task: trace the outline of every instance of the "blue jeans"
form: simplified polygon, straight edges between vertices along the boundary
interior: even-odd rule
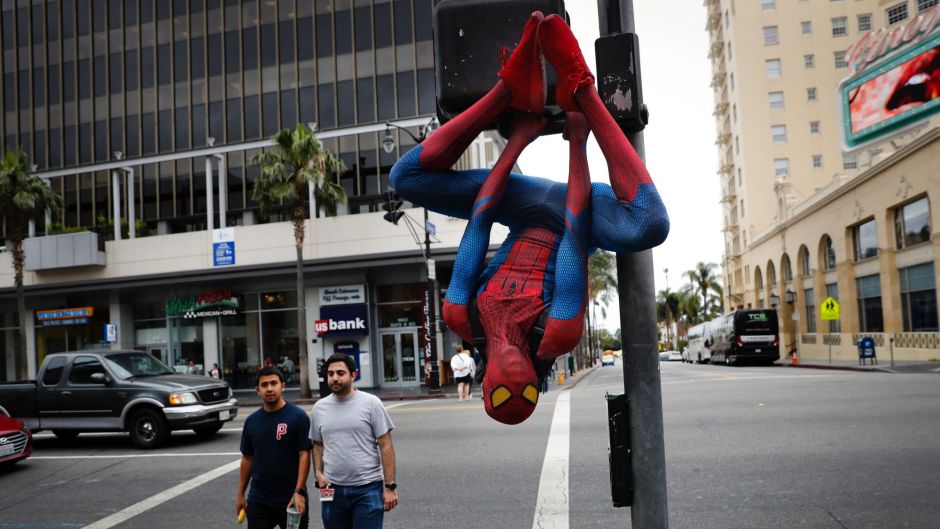
[[[384,502],[383,498],[384,486],[382,480],[370,484],[359,486],[353,486],[331,485],[335,489],[333,502],[321,502],[321,514],[325,529],[381,529],[383,524],[384,508]]]

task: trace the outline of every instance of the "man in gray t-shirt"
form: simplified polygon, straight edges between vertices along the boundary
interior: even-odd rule
[[[398,505],[394,450],[390,433],[394,426],[380,400],[374,396],[357,390],[352,386],[356,371],[353,359],[347,355],[337,352],[326,361],[327,378],[332,394],[315,403],[311,417],[310,439],[313,443],[314,474],[319,489],[332,489],[332,501],[321,501],[321,514],[325,529],[351,529],[354,525],[366,529],[381,529],[385,512]],[[329,497],[330,492],[321,490],[321,499]]]

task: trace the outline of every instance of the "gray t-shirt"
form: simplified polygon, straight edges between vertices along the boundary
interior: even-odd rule
[[[376,439],[395,428],[380,399],[373,395],[356,390],[353,395],[345,399],[339,399],[332,394],[316,402],[311,413],[310,441],[324,444],[324,473],[332,483],[347,486],[357,486],[383,480],[382,462]]]

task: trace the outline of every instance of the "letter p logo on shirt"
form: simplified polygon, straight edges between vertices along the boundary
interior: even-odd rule
[[[278,423],[276,429],[276,439],[279,441],[287,432],[287,424],[285,423]]]

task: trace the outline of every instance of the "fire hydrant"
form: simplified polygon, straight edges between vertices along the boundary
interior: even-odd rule
[[[564,384],[565,378],[565,377],[564,373],[559,373],[558,376],[558,383],[559,385]]]

